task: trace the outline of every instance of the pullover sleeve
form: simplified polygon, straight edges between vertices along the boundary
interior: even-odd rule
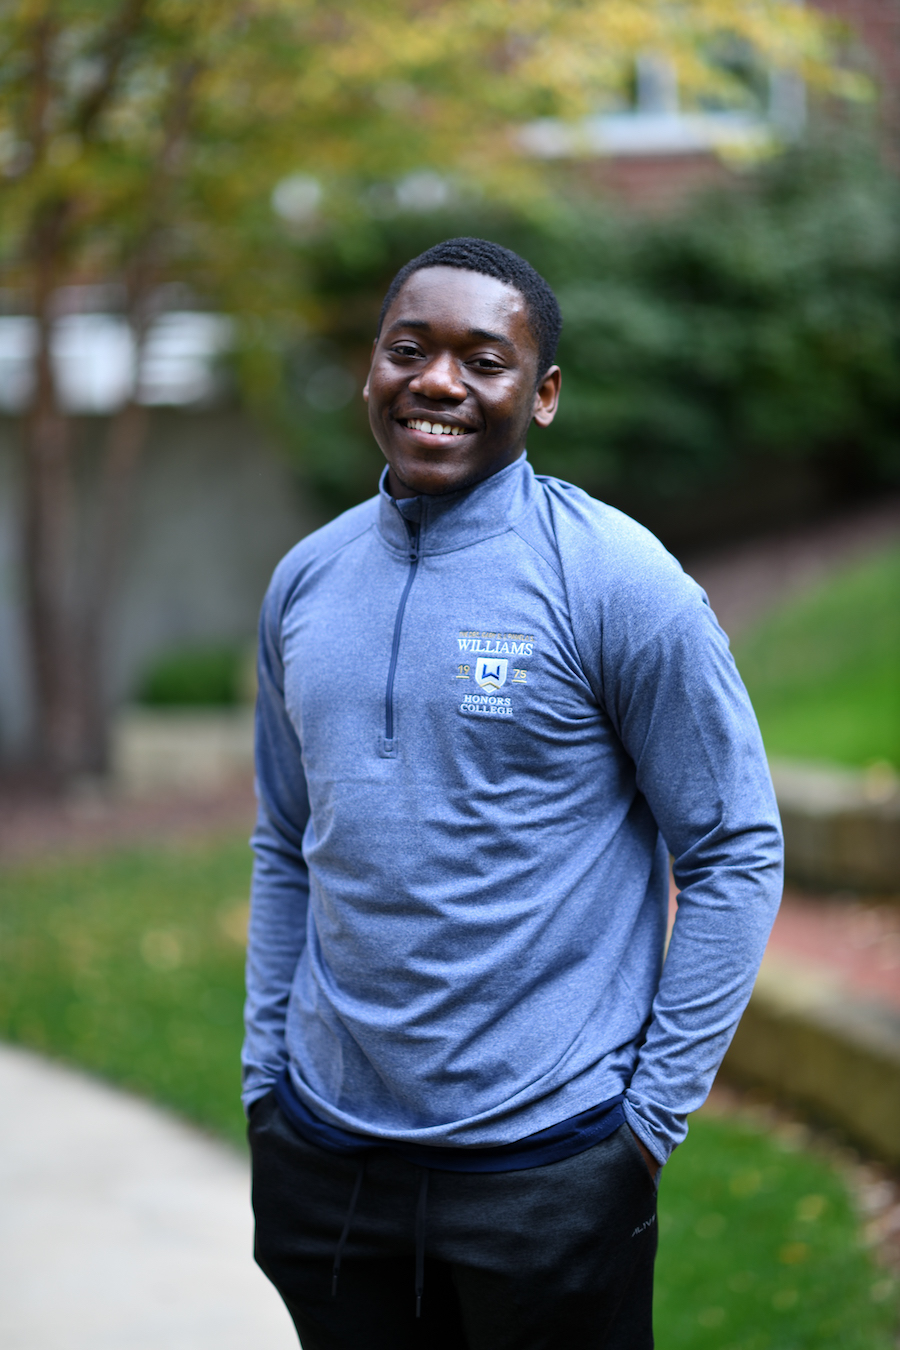
[[[779,815],[762,740],[750,701],[723,633],[700,587],[645,529],[576,490],[554,488],[554,530],[564,574],[574,634],[584,674],[635,768],[635,780],[672,858],[679,903],[676,920],[624,1106],[627,1122],[655,1157],[663,1163],[687,1132],[686,1117],[702,1105],[749,999],[782,895],[783,847]]]
[[[677,915],[645,1039],[625,1100],[628,1123],[661,1162],[686,1135],[685,1117],[702,1104],[750,996],[782,891],[782,839],[777,807],[756,718],[722,632],[698,587],[685,579],[693,594],[639,646],[615,641],[604,657],[603,681],[606,707],[636,768],[636,780],[674,860],[674,878],[679,892]]]
[[[302,851],[303,834],[310,813],[299,739],[286,711],[281,646],[281,611],[277,586],[274,582],[264,603],[260,624],[256,721],[256,786],[258,802],[257,824],[251,841],[255,854],[252,885],[246,976],[245,1036],[242,1054],[243,1101],[246,1108],[270,1089],[286,1061],[285,1028],[290,991],[306,941],[309,877]]]

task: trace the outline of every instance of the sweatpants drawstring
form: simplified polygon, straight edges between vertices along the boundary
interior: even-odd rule
[[[362,1154],[360,1161],[343,1229],[336,1249],[333,1267],[331,1292],[332,1297],[336,1296],[340,1266],[343,1252],[350,1230],[362,1184],[366,1165],[366,1157]]]
[[[424,1284],[424,1268],[427,1192],[429,1172],[427,1168],[421,1168],[415,1224],[415,1282],[416,1318],[420,1318]]]
[[[427,1200],[429,1172],[427,1168],[420,1168],[415,1224],[415,1316],[420,1319],[424,1285],[424,1270]],[[366,1158],[364,1154],[360,1160],[342,1232],[337,1246],[333,1265],[331,1295],[336,1296],[342,1256],[348,1239],[366,1169]]]

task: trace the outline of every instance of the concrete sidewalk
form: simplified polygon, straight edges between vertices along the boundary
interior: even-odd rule
[[[0,1345],[5,1350],[289,1350],[297,1350],[297,1339],[280,1299],[253,1263],[248,1165],[238,1154],[146,1103],[25,1052],[0,1045]]]

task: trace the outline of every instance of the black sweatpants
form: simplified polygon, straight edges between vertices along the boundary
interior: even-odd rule
[[[655,1185],[627,1125],[586,1152],[550,1165],[507,1173],[450,1173],[416,1167],[386,1150],[372,1150],[362,1169],[359,1160],[326,1152],[306,1142],[290,1125],[271,1094],[256,1105],[250,1122],[257,1261],[283,1297],[305,1350],[652,1350],[652,1273],[657,1241]],[[332,1294],[335,1257],[355,1191],[357,1198],[342,1254],[336,1292]],[[416,1317],[416,1284],[422,1285],[421,1316]],[[417,1272],[417,1245],[425,1260]]]

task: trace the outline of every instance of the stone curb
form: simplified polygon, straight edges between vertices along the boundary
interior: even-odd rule
[[[896,895],[900,890],[900,780],[888,765],[877,765],[863,772],[774,761],[771,767],[785,838],[785,868],[788,879],[800,885],[829,890],[846,889]]]
[[[889,1164],[900,1165],[900,1014],[889,1007],[848,995],[836,979],[814,969],[766,956],[750,1002],[721,1068],[722,1079],[759,1085],[834,1121],[863,1149]]]
[[[253,772],[254,717],[252,707],[239,707],[232,709],[169,709],[127,708],[120,712],[113,725],[111,763],[114,782],[127,798],[154,798],[172,792],[192,797],[218,791]]]

